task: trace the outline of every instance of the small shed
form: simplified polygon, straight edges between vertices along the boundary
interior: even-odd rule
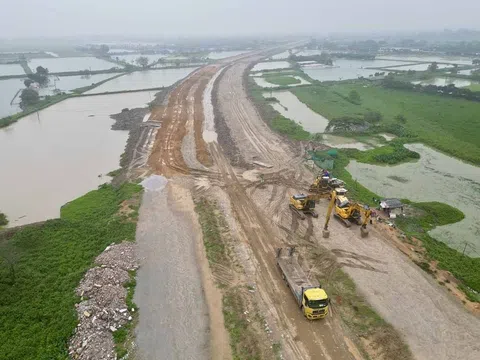
[[[388,216],[391,216],[391,214],[400,215],[403,211],[403,203],[398,199],[393,198],[390,198],[386,199],[382,199],[380,202],[380,207],[383,211],[387,213]]]

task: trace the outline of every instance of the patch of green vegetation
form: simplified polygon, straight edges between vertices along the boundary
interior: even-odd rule
[[[402,141],[398,139],[393,139],[388,145],[364,151],[354,150],[348,152],[350,156],[360,162],[372,164],[385,165],[394,165],[414,160],[418,160],[421,156],[416,152],[412,151],[404,147]]]
[[[266,75],[264,77],[267,82],[277,85],[285,86],[289,85],[298,84],[302,81],[291,76],[273,75]]]
[[[199,217],[199,222],[202,228],[203,240],[206,252],[207,258],[210,264],[214,264],[219,263],[219,264],[228,265],[228,259],[225,244],[221,235],[221,226],[219,217],[216,208],[216,204],[211,202],[204,198],[199,199],[195,204],[195,209]]]
[[[223,312],[225,324],[228,332],[229,332],[233,358],[235,360],[261,360],[261,353],[254,332],[250,331],[250,326],[244,314],[245,308],[238,288],[231,288],[223,295]]]
[[[68,359],[68,341],[78,323],[74,304],[79,301],[74,294],[74,290],[85,273],[92,265],[95,258],[111,243],[118,243],[125,240],[134,241],[136,224],[129,216],[117,214],[121,203],[129,199],[138,197],[142,189],[140,185],[125,184],[117,188],[106,184],[62,207],[60,218],[48,221],[41,226],[24,228],[18,231],[9,239],[0,232],[0,243],[2,247],[0,262],[0,352],[5,360],[11,360],[32,358],[39,359]]]
[[[124,286],[127,290],[126,305],[129,310],[133,309],[136,311],[132,314],[135,320],[129,322],[122,327],[113,333],[114,342],[118,360],[121,359],[128,354],[130,345],[129,339],[133,337],[133,333],[132,332],[137,319],[138,309],[136,305],[133,301],[134,294],[136,285],[136,272],[134,269],[133,271],[129,271],[130,281],[124,284]]]
[[[6,226],[8,224],[8,220],[7,216],[3,213],[0,212],[0,230],[2,226]]]
[[[123,168],[118,168],[118,169],[111,171],[108,173],[107,174],[108,176],[113,177],[117,176],[121,173],[122,169]]]
[[[473,84],[467,87],[467,89],[472,90],[470,91],[480,92],[480,84],[476,83],[478,84]]]
[[[400,136],[416,136],[410,140],[422,142],[444,152],[480,166],[480,143],[477,136],[480,132],[480,103],[456,98],[444,97],[437,95],[385,88],[366,82],[353,82],[328,85],[315,85],[307,87],[298,87],[290,89],[299,99],[313,110],[330,119],[345,117],[363,119],[365,114],[372,111],[382,114],[382,119],[374,129],[379,132],[384,131],[390,132]],[[355,105],[344,99],[354,90],[358,92],[361,99],[361,105]],[[403,116],[405,122],[399,120],[399,113]]]

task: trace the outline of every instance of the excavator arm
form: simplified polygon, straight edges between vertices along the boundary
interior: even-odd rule
[[[322,233],[324,238],[328,238],[330,233],[328,229],[328,225],[330,220],[331,214],[333,210],[334,207],[337,194],[336,191],[332,191],[331,196],[331,197],[328,208],[325,222],[323,231]]]

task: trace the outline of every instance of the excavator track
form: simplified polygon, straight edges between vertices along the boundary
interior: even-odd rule
[[[289,207],[292,211],[293,212],[302,220],[306,219],[305,218],[305,217],[304,213],[295,208],[296,207],[291,204],[290,203]]]
[[[352,227],[351,226],[351,224],[349,220],[345,219],[344,219],[337,214],[334,214],[334,217],[339,220],[342,224],[348,228]]]

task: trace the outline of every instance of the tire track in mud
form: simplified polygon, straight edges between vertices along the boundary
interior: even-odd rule
[[[219,150],[216,144],[211,144],[210,149],[214,162],[217,166],[225,183],[225,190],[229,197],[232,205],[232,209],[245,235],[245,240],[251,249],[257,261],[256,283],[259,295],[269,310],[269,315],[282,330],[285,349],[285,355],[291,359],[352,359],[351,355],[343,342],[343,334],[334,331],[335,324],[333,320],[329,318],[325,319],[322,325],[318,322],[310,322],[305,319],[294,301],[292,295],[284,283],[276,267],[274,252],[275,248],[283,245],[281,241],[275,236],[275,232],[266,219],[260,212],[254,202],[248,197],[244,188],[240,183],[234,171],[227,160]]]

